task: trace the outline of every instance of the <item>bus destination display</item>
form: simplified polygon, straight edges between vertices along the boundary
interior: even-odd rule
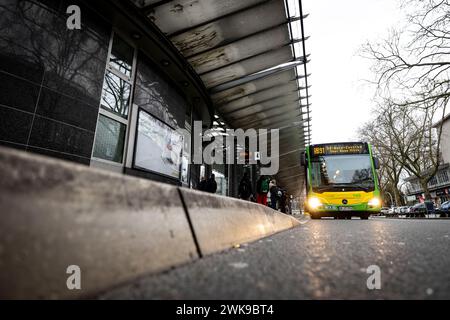
[[[312,156],[334,155],[357,154],[365,154],[369,153],[366,144],[360,143],[354,144],[338,144],[320,145],[316,145],[311,147]]]

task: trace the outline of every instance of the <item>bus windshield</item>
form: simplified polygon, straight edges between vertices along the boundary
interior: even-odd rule
[[[362,190],[367,192],[371,191],[375,188],[370,155],[366,154],[355,154],[351,155],[328,155],[315,157],[311,159],[311,185],[314,192],[337,191],[347,191]]]

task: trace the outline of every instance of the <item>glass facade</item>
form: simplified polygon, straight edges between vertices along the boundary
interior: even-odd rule
[[[112,41],[111,49],[108,58],[108,62],[104,79],[97,128],[94,147],[93,158],[96,160],[104,160],[122,164],[124,160],[123,154],[126,143],[128,126],[129,111],[131,103],[131,96],[133,85],[133,73],[135,61],[135,49],[129,45],[114,31],[111,41]],[[111,132],[110,136],[107,132]]]
[[[228,195],[228,178],[227,165],[214,164],[212,167],[212,172],[215,176],[215,178],[217,185],[217,189],[216,193],[224,196]]]
[[[96,2],[77,0],[69,2],[62,0],[3,0],[0,4],[0,90],[0,145],[26,150],[81,163],[124,172],[160,181],[195,187],[199,178],[200,165],[190,165],[190,135],[193,120],[201,120],[198,110],[205,108],[203,99],[195,109],[191,102],[198,98],[200,91],[187,90],[176,77],[190,73],[181,68],[169,70],[155,62],[148,45],[154,41],[146,36],[136,41],[123,25],[115,25],[110,12],[101,10],[103,5]],[[140,109],[159,123],[165,124],[175,132],[180,129],[186,130],[187,136],[180,144],[182,151],[180,160],[167,155],[166,160],[179,163],[178,172],[167,173],[159,167],[134,166],[132,160],[135,156],[134,146],[137,141],[139,128],[137,118]],[[65,11],[69,5],[78,5],[82,13],[81,30],[69,30],[66,24],[68,15]],[[151,144],[144,144],[141,150],[152,150]],[[173,47],[163,49],[164,53],[171,53]],[[129,20],[129,28],[136,22]],[[149,25],[149,33],[153,32],[153,27]]]
[[[111,66],[122,74],[128,77],[131,77],[132,73],[133,59],[134,49],[123,40],[119,37],[114,37],[109,62]]]
[[[101,107],[122,117],[127,120],[129,109],[131,90],[131,84],[117,76],[113,72],[107,71],[104,82],[103,86],[103,90],[101,102]]]
[[[140,52],[138,58],[134,96],[133,103],[175,129],[184,128],[185,124],[186,112],[188,105],[184,96],[177,90],[175,85],[166,77],[162,73],[151,61],[144,53]]]
[[[67,13],[62,1],[20,1],[6,0],[1,2],[0,13],[0,80],[2,84],[0,98],[0,144],[82,163],[89,164],[90,160],[107,54],[111,27],[105,20],[80,1],[74,1],[70,4],[79,5],[83,14],[82,29],[72,33],[66,26]]]
[[[124,145],[126,130],[126,126],[119,122],[107,117],[103,115],[99,115],[96,138],[96,142],[93,155],[95,157],[119,163],[123,161]]]

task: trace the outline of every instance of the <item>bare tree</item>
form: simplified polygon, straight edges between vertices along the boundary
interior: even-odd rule
[[[437,111],[438,106],[428,106],[424,108],[418,109],[411,106],[398,106],[386,100],[386,104],[379,108],[376,124],[378,127],[375,134],[381,136],[377,141],[382,149],[388,152],[390,157],[409,173],[409,175],[417,177],[427,200],[431,199],[428,183],[438,171],[441,163],[441,157],[439,148],[441,136],[441,127],[436,132],[433,126],[433,118]],[[400,180],[400,175],[396,177]]]
[[[389,132],[388,128],[382,126],[382,114],[376,116],[373,120],[366,122],[363,126],[359,128],[359,135],[361,140],[370,142],[373,147],[374,156],[380,160],[380,169],[378,173],[380,181],[380,188],[385,200],[392,200],[386,197],[384,196],[388,193],[395,195],[394,196],[396,206],[402,204],[402,199],[399,187],[401,176],[404,170],[404,166],[392,155],[392,151],[394,144],[392,137]]]
[[[378,93],[391,98],[393,103],[399,105],[414,105],[418,107],[431,104],[442,106],[450,96],[450,31],[448,27],[450,23],[450,5],[448,0],[409,0],[403,2],[403,8],[408,9],[413,8],[407,17],[406,27],[402,29],[393,29],[387,39],[378,43],[366,43],[363,47],[363,56],[374,60],[373,70],[376,75],[376,83],[378,87]]]
[[[363,46],[363,56],[370,58],[374,61],[372,70],[376,76],[376,96],[380,98],[382,107],[379,111],[377,116],[378,133],[385,139],[379,139],[384,148],[390,152],[390,157],[395,159],[411,175],[417,177],[424,191],[426,199],[431,199],[428,183],[437,172],[440,165],[440,145],[442,130],[442,120],[434,132],[433,123],[445,117],[447,104],[450,97],[450,29],[450,5],[449,0],[404,0],[401,5],[408,13],[405,27],[392,30],[388,38],[378,43],[368,43]]]

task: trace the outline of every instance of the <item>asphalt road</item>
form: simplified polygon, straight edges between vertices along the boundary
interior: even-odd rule
[[[408,220],[373,218],[367,221],[357,220],[312,220],[301,226],[249,244],[224,252],[205,257],[191,264],[179,267],[159,275],[146,277],[102,295],[100,299],[428,299],[450,299],[450,220]],[[367,268],[372,265],[378,265],[381,273],[381,289],[369,290],[367,286],[368,277]]]

